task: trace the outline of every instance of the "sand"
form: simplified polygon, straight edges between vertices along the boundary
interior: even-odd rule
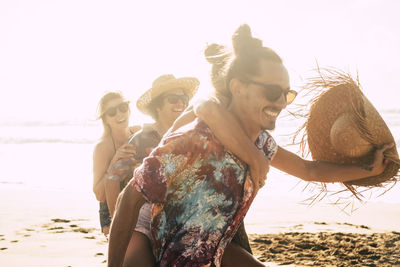
[[[28,189],[24,190],[17,186],[0,185],[0,266],[106,266],[107,252],[107,240],[100,231],[97,216],[97,204],[92,195],[85,192],[71,192],[60,190]],[[287,203],[283,207],[270,205],[265,211],[271,219],[262,223],[263,228],[251,226],[255,222],[250,219],[247,226],[254,254],[268,266],[286,265],[291,266],[391,266],[400,265],[400,228],[397,224],[400,220],[399,205],[378,203],[371,205],[369,216],[374,217],[378,216],[387,218],[388,223],[385,228],[384,219],[375,225],[380,227],[370,226],[365,218],[362,224],[351,223],[361,219],[356,216],[347,221],[316,220],[305,212],[303,207]],[[324,218],[329,210],[317,206],[306,209]],[[308,220],[296,214],[294,210],[306,216]]]
[[[100,231],[97,219],[97,203],[92,196],[83,192],[70,192],[62,190],[49,190],[40,188],[34,189],[8,185],[0,185],[0,266],[36,266],[40,267],[65,266],[106,266],[107,240]]]
[[[369,227],[349,224],[345,227],[354,229],[354,233],[334,232],[292,232],[273,234],[250,234],[250,240],[254,255],[268,266],[283,265],[298,266],[400,266],[400,232],[395,231],[383,233],[360,233],[359,230],[370,231]],[[0,257],[2,266],[106,266],[106,259],[107,241],[97,228],[88,227],[88,220],[78,219],[67,219],[55,218],[38,225],[29,225],[25,228],[20,229],[9,235],[0,234]],[[315,222],[316,225],[329,225],[323,222]]]
[[[19,229],[12,234],[2,235],[0,238],[0,262],[6,266],[106,266],[106,257],[107,241],[97,228],[87,227],[88,220],[78,219],[65,219],[55,218],[42,224],[34,225],[29,225],[25,228]]]
[[[328,232],[311,233],[307,232],[292,232],[276,234],[254,235],[250,235],[251,245],[254,253],[257,258],[264,262],[271,262],[281,265],[308,266],[400,266],[400,232],[362,234],[358,233]]]

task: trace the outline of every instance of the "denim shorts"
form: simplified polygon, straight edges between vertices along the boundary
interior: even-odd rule
[[[139,215],[136,226],[135,231],[145,234],[148,237],[150,241],[152,240],[151,237],[150,227],[151,221],[151,204],[147,202],[140,208]]]
[[[107,202],[99,202],[99,206],[100,206],[99,210],[99,214],[101,229],[102,229],[107,226],[110,226],[111,222],[111,219],[109,211],[107,204]]]

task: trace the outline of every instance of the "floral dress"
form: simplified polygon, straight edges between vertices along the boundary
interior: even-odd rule
[[[223,251],[234,235],[248,210],[254,198],[252,182],[249,178],[248,166],[224,148],[217,140],[204,122],[198,121],[189,129],[184,132],[173,133],[164,138],[159,146],[144,160],[142,165],[136,169],[130,184],[136,188],[152,206],[151,230],[154,252],[158,265],[165,266],[220,266]],[[261,132],[256,144],[258,148],[264,152],[267,158],[272,159],[276,152],[277,148],[275,141],[267,132]]]

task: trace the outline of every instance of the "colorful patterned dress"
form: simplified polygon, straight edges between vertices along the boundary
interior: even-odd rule
[[[154,253],[158,264],[164,266],[220,266],[223,251],[234,235],[248,210],[254,198],[252,186],[247,165],[225,149],[217,140],[204,122],[195,121],[185,132],[173,133],[164,138],[159,146],[144,160],[142,165],[135,170],[133,179],[129,183],[141,193],[147,201],[153,203],[151,227]],[[267,132],[261,132],[256,145],[271,161],[277,149],[275,141]]]

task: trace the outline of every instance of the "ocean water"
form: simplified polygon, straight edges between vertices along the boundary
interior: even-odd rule
[[[42,122],[26,122],[0,123],[0,160],[1,164],[0,187],[4,190],[11,188],[15,190],[51,190],[60,192],[92,196],[93,209],[97,209],[96,201],[92,192],[92,154],[94,146],[102,131],[100,123],[87,121],[81,122],[46,123]],[[300,212],[301,207],[310,203],[309,198],[313,198],[318,191],[313,190],[308,184],[298,179],[271,168],[265,187],[261,189],[246,219],[248,224],[255,227],[253,232],[261,232],[256,226],[265,225],[270,218],[265,215],[275,208],[275,212],[279,213],[283,207],[292,212],[293,216],[303,216],[304,212]],[[299,128],[302,122],[289,117],[283,117],[277,124],[277,129],[271,133],[280,145],[294,152],[298,152],[298,146],[291,145],[293,133]],[[379,189],[371,195],[364,195],[369,202],[381,202],[391,204],[400,204],[400,185],[396,184],[393,188],[381,196],[377,196],[383,191]],[[398,150],[400,150],[400,111],[389,110],[380,112],[394,136]],[[337,200],[333,197],[328,196],[318,202],[328,205]],[[296,203],[296,205],[287,206],[287,203]],[[342,189],[340,186],[332,190]]]
[[[101,124],[97,121],[48,123],[39,121],[37,122],[26,122],[0,123],[0,160],[2,167],[2,171],[0,175],[0,184],[16,184],[31,187],[62,188],[80,190],[84,187],[91,187],[92,177],[92,154],[94,146],[103,130]],[[299,146],[292,144],[293,133],[301,126],[302,121],[288,116],[284,116],[278,120],[276,129],[272,133],[278,144],[295,153],[299,152]],[[389,110],[380,112],[392,133],[394,137],[398,150],[400,150],[400,110]],[[298,183],[297,179],[284,174],[272,168],[269,176],[272,181],[274,176],[279,176],[281,181],[277,182],[271,181],[278,193],[291,189],[287,183],[294,186]],[[400,202],[400,194],[392,197]],[[77,189],[76,183],[81,184]]]

